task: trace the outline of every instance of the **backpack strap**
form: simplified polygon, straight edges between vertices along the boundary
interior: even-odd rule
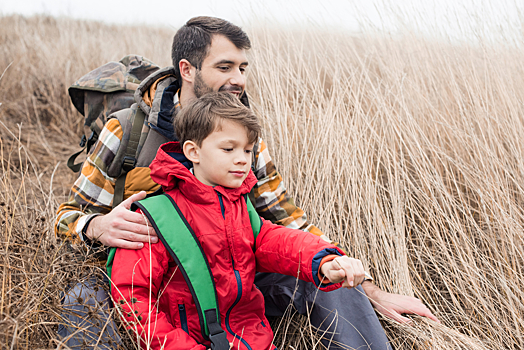
[[[226,334],[220,325],[220,316],[214,280],[208,261],[200,244],[194,232],[181,212],[175,201],[169,195],[161,194],[133,203],[131,210],[140,208],[154,228],[160,240],[176,263],[183,275],[190,290],[196,305],[203,337],[211,341],[211,349],[222,350],[229,350],[229,345]],[[115,249],[112,248],[109,255],[107,266],[108,275],[111,275]]]
[[[74,173],[79,172],[84,162],[82,162],[75,164],[76,158],[85,150],[87,154],[89,154],[91,147],[95,144],[98,139],[98,134],[94,131],[92,131],[89,137],[90,138],[86,138],[85,133],[82,137],[79,146],[83,148],[79,152],[75,153],[68,158],[67,165]]]
[[[131,121],[132,127],[129,140],[126,148],[122,162],[122,170],[115,183],[113,202],[113,208],[119,205],[123,200],[125,189],[125,184],[127,173],[135,168],[137,161],[137,151],[145,118],[145,113],[138,107]]]
[[[250,221],[252,227],[255,243],[256,245],[256,240],[260,231],[262,224],[262,220],[257,212],[248,196],[249,195],[245,193],[244,198],[246,202],[248,212]]]

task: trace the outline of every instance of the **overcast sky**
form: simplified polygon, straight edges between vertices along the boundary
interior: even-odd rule
[[[0,14],[18,13],[28,15],[39,13],[105,21],[115,23],[142,23],[177,28],[189,18],[199,15],[211,15],[227,19],[245,27],[256,23],[297,25],[301,24],[339,27],[354,31],[362,30],[364,24],[392,32],[405,25],[419,30],[424,33],[442,33],[448,36],[460,38],[467,36],[474,37],[475,33],[488,31],[490,35],[499,36],[520,35],[524,32],[522,25],[524,6],[524,0],[255,0],[148,0],[0,0]]]

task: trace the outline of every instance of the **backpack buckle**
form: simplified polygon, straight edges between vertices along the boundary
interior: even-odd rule
[[[209,309],[204,311],[206,321],[208,328],[209,334],[209,338],[211,342],[211,350],[230,350],[229,344],[226,333],[221,327],[218,321],[217,316],[217,309]]]
[[[211,350],[227,350],[230,348],[229,345],[225,331],[221,330],[221,332],[215,334],[211,334],[210,333],[209,338],[211,342],[211,347],[210,345]]]
[[[82,137],[79,145],[82,147],[86,146],[87,143],[87,149],[88,148],[87,152],[89,152],[90,147],[96,142],[98,138],[94,131],[92,131],[89,137],[90,138],[86,138],[86,134],[82,135]]]
[[[86,145],[87,139],[85,135],[86,134],[82,135],[81,141],[80,141],[79,145],[80,147],[84,147]]]
[[[130,171],[135,168],[136,164],[136,159],[135,157],[125,156],[122,163],[122,168],[126,173]]]

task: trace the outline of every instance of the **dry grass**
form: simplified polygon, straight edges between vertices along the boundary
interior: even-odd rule
[[[264,123],[265,138],[291,192],[313,221],[368,265],[378,284],[387,291],[414,295],[424,300],[443,322],[441,326],[416,317],[409,328],[384,320],[389,337],[396,349],[523,349],[524,281],[523,277],[524,171],[524,74],[521,50],[501,44],[470,46],[420,38],[409,33],[395,38],[371,34],[357,37],[313,30],[296,33],[251,29],[254,50],[250,54],[249,90],[254,108]],[[97,23],[40,17],[32,18],[0,17],[0,72],[11,64],[0,81],[0,128],[2,164],[0,199],[1,226],[0,241],[1,266],[0,343],[15,349],[56,348],[53,338],[60,310],[59,291],[65,283],[97,270],[93,261],[73,254],[53,237],[51,227],[57,204],[65,199],[73,178],[63,161],[75,150],[81,119],[70,103],[65,89],[77,78],[108,60],[116,60],[128,53],[139,53],[162,65],[168,65],[172,30],[107,26]],[[285,343],[296,350],[315,347],[303,319],[291,319],[295,335],[288,334]],[[289,348],[281,344],[287,324],[278,331],[278,348]]]

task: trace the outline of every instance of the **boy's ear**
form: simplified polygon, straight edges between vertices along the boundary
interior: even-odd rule
[[[179,61],[179,69],[182,81],[188,82],[189,83],[193,83],[196,70],[196,69],[187,59],[183,59]]]
[[[199,151],[200,149],[196,143],[190,140],[184,142],[183,148],[183,152],[187,159],[191,161],[192,163],[197,164],[199,163]]]

